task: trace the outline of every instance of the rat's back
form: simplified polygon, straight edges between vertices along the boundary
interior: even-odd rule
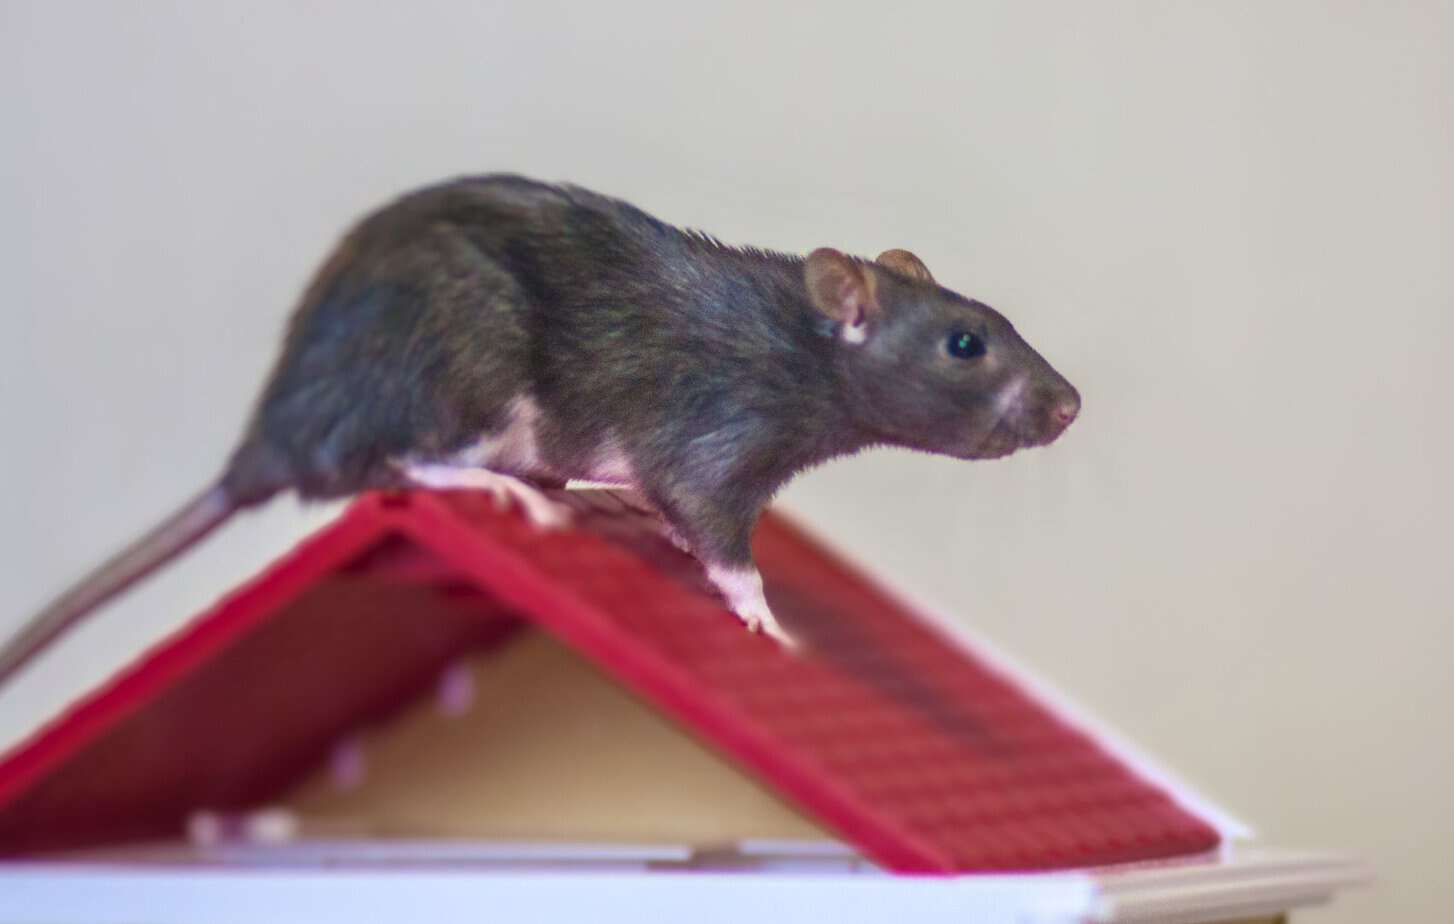
[[[509,174],[456,179],[407,194],[361,220],[314,276],[292,318],[283,349],[223,483],[240,503],[255,503],[290,487],[306,497],[335,497],[398,483],[398,461],[443,459],[509,423],[512,402],[525,395],[556,418],[571,417],[574,426],[546,435],[563,469],[606,439],[605,421],[639,434],[656,422],[643,391],[702,403],[743,394],[763,356],[812,347],[811,331],[784,323],[780,309],[802,271],[791,257],[738,251],[666,224],[630,204],[577,187],[546,184]],[[710,390],[710,395],[680,393],[683,386]]]
[[[338,245],[313,278],[293,315],[283,347],[223,483],[240,503],[255,503],[289,487],[308,497],[335,497],[398,483],[397,460],[445,456],[503,423],[511,397],[530,388],[541,301],[554,295],[559,277],[599,278],[598,267],[627,248],[614,242],[631,234],[654,233],[650,218],[606,199],[510,175],[458,179],[410,193],[364,218]]]

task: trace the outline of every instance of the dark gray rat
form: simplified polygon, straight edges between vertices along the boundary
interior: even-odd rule
[[[889,250],[871,262],[825,248],[803,257],[725,245],[706,235],[665,224],[631,205],[576,187],[494,174],[453,180],[409,193],[360,221],[322,265],[292,316],[283,348],[240,442],[215,485],[48,606],[0,651],[0,681],[67,627],[239,511],[291,488],[304,498],[336,498],[371,489],[412,487],[484,489],[516,499],[534,521],[549,525],[563,520],[563,508],[538,490],[576,479],[628,486],[651,502],[747,625],[787,641],[767,605],[748,544],[758,514],[785,483],[804,468],[874,445],[900,446],[967,459],[991,459],[1057,439],[1079,412],[1079,394],[991,308],[938,286],[921,260],[904,250]]]

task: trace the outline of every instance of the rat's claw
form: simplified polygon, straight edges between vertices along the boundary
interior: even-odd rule
[[[800,646],[796,638],[789,633],[774,619],[761,625],[761,631],[788,649],[797,650]]]

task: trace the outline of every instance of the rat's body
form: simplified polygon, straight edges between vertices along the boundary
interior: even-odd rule
[[[781,486],[802,468],[875,444],[899,445],[971,458],[991,457],[1054,439],[1077,413],[1077,393],[991,310],[938,287],[916,257],[894,250],[869,263],[823,249],[805,258],[725,246],[703,235],[676,229],[625,203],[582,190],[505,175],[455,180],[409,194],[366,218],[343,240],[307,288],[250,424],[218,483],[169,521],[53,604],[0,654],[0,679],[75,619],[176,554],[235,511],[292,488],[305,498],[333,498],[380,487],[482,487],[519,498],[533,519],[549,521],[558,509],[531,486],[578,479],[630,486],[652,502],[748,624],[781,635],[763,599],[748,543],[757,515]]]

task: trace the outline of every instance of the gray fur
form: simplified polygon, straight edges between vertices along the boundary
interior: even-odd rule
[[[368,217],[348,236],[314,281],[293,320],[282,355],[224,483],[241,503],[291,486],[307,497],[330,497],[398,483],[396,459],[441,460],[504,423],[501,414],[512,396],[529,394],[543,412],[536,436],[546,475],[585,478],[602,445],[612,440],[631,461],[640,487],[705,561],[749,564],[748,542],[757,514],[786,481],[805,468],[873,444],[893,444],[974,457],[976,445],[1004,449],[1046,441],[1044,424],[982,423],[1008,373],[1029,371],[1048,402],[1070,389],[992,310],[940,288],[859,261],[875,278],[885,318],[868,344],[847,345],[808,295],[802,257],[727,246],[704,234],[674,228],[623,202],[575,187],[546,185],[512,175],[459,179],[412,193]],[[1001,374],[968,381],[938,343],[955,323],[972,324],[996,341]]]

